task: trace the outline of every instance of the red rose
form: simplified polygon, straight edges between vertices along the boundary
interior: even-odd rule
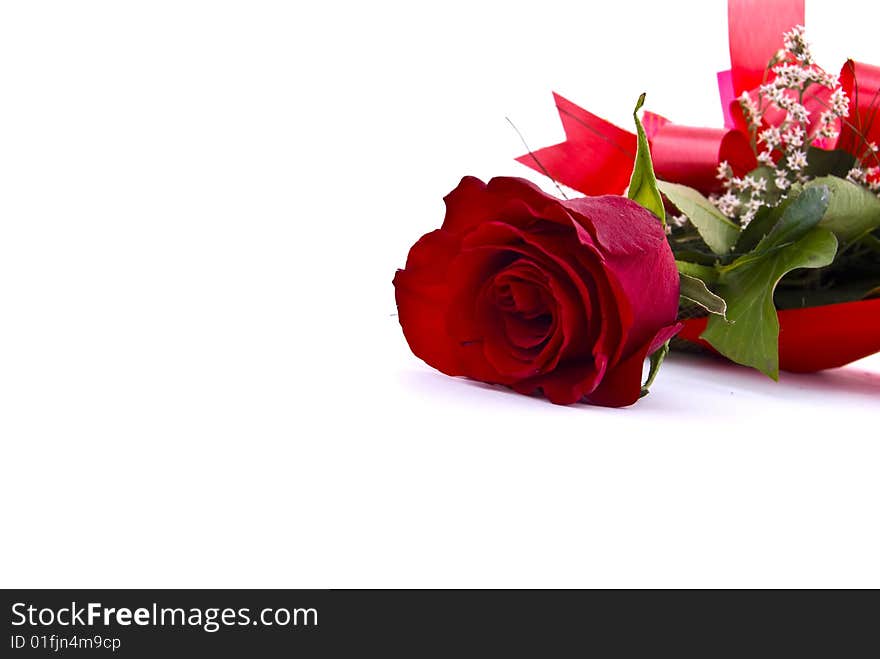
[[[411,248],[405,269],[397,271],[394,281],[400,324],[413,353],[443,373],[509,386],[522,394],[541,390],[552,403],[569,404],[585,399],[590,403],[615,407],[629,405],[639,399],[644,359],[678,331],[679,276],[659,219],[633,201],[619,196],[588,197],[563,201],[548,195],[524,179],[501,177],[486,183],[468,176],[445,198],[447,213],[442,228],[425,235]]]

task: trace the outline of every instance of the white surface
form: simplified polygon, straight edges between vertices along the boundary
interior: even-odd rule
[[[391,280],[412,242],[442,221],[442,197],[463,174],[536,176],[511,160],[523,150],[503,118],[510,115],[535,148],[561,139],[551,89],[625,126],[638,92],[648,91],[648,108],[686,123],[720,123],[713,76],[727,61],[724,3],[422,3],[4,3],[0,9],[0,436],[0,586],[879,586],[880,359],[816,376],[783,376],[781,384],[718,362],[676,356],[664,367],[651,396],[629,410],[565,407],[438,375],[409,354],[396,322]],[[847,54],[880,64],[879,9],[869,2],[809,2],[808,29],[821,62],[836,71]]]

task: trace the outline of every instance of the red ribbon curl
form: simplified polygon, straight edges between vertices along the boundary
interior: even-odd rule
[[[782,34],[805,22],[804,0],[728,0],[728,21],[731,70],[718,73],[718,84],[726,128],[706,128],[679,125],[647,111],[643,120],[658,178],[688,185],[706,194],[719,191],[717,172],[719,163],[726,160],[738,177],[757,167],[738,99],[743,93],[754,96],[766,77],[768,63],[782,47]],[[623,194],[630,179],[636,148],[636,136],[595,115],[554,93],[554,97],[566,136],[566,141],[517,158],[520,162],[586,195]],[[780,311],[780,368],[791,371],[810,372],[840,366],[880,351],[880,299]],[[850,101],[850,113],[835,143],[821,145],[827,148],[842,149],[861,158],[870,153],[870,143],[880,144],[880,67],[849,61],[841,69],[840,82]],[[817,86],[803,101],[813,118],[819,118],[831,91]],[[709,346],[699,338],[707,322],[705,318],[686,321],[679,338]],[[781,120],[770,113],[763,117],[769,126]]]

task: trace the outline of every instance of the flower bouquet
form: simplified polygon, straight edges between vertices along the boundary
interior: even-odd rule
[[[754,0],[729,0],[731,69],[717,75],[726,124],[724,129],[683,127],[649,111],[638,117],[645,95],[636,104],[634,133],[618,128],[557,95],[556,102],[567,141],[521,156],[518,160],[587,197],[557,199],[521,179],[495,178],[488,185],[468,177],[448,197],[444,226],[418,241],[394,280],[400,321],[413,353],[443,372],[509,386],[525,394],[540,391],[554,403],[588,402],[612,406],[630,405],[647,392],[676,334],[674,345],[700,346],[776,379],[780,370],[813,371],[839,366],[880,350],[880,68],[847,60],[838,76],[817,67],[805,38],[803,0],[758,3]],[[652,364],[643,385],[642,365],[647,356]]]

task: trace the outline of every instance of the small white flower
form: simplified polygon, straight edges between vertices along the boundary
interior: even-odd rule
[[[836,88],[839,84],[839,79],[838,75],[829,73],[821,70],[821,75],[819,80],[817,82],[822,85],[829,88]]]
[[[787,108],[790,117],[799,123],[803,123],[807,122],[810,113],[801,103],[793,102],[790,108]]]
[[[731,192],[728,192],[717,199],[716,204],[721,212],[728,217],[734,217],[737,208],[740,204],[739,198]]]
[[[776,103],[784,93],[784,86],[780,87],[776,81],[761,86],[759,91],[761,96],[770,100],[771,102]]]
[[[786,52],[794,56],[798,61],[808,65],[812,64],[813,60],[809,45],[805,39],[805,30],[804,26],[799,25],[794,27],[791,31],[784,33],[783,38],[784,47]]]
[[[796,99],[789,95],[783,94],[779,98],[776,103],[781,109],[789,111],[797,102]]]
[[[758,137],[759,141],[765,143],[768,150],[771,150],[781,144],[781,136],[780,129],[774,126],[761,131]]]
[[[772,151],[766,150],[758,154],[757,158],[758,162],[765,166],[774,167],[775,165],[772,155]]]
[[[771,69],[776,76],[774,83],[777,87],[787,88],[788,89],[797,90],[803,87],[810,77],[810,71],[799,66],[790,64],[782,64]]]
[[[774,183],[779,190],[786,190],[791,184],[787,178],[785,172],[780,171],[775,179]]]
[[[847,175],[847,179],[855,183],[864,183],[866,176],[865,171],[859,167],[853,167]]]
[[[827,138],[831,140],[836,140],[840,133],[836,130],[830,125],[826,125],[821,128],[820,133],[821,137]]]
[[[802,150],[798,149],[791,151],[787,154],[786,158],[789,168],[795,171],[799,171],[805,167],[806,167],[807,163],[806,153]]]
[[[718,165],[716,178],[723,181],[729,179],[733,177],[733,171],[731,167],[727,161],[723,161]]]
[[[799,125],[794,125],[783,135],[783,139],[789,147],[799,147],[803,146],[805,133],[804,129]]]
[[[842,88],[837,88],[832,94],[829,100],[832,110],[837,117],[847,117],[849,114],[849,99]]]
[[[756,212],[760,209],[763,203],[760,199],[751,198],[745,205],[746,211]]]

